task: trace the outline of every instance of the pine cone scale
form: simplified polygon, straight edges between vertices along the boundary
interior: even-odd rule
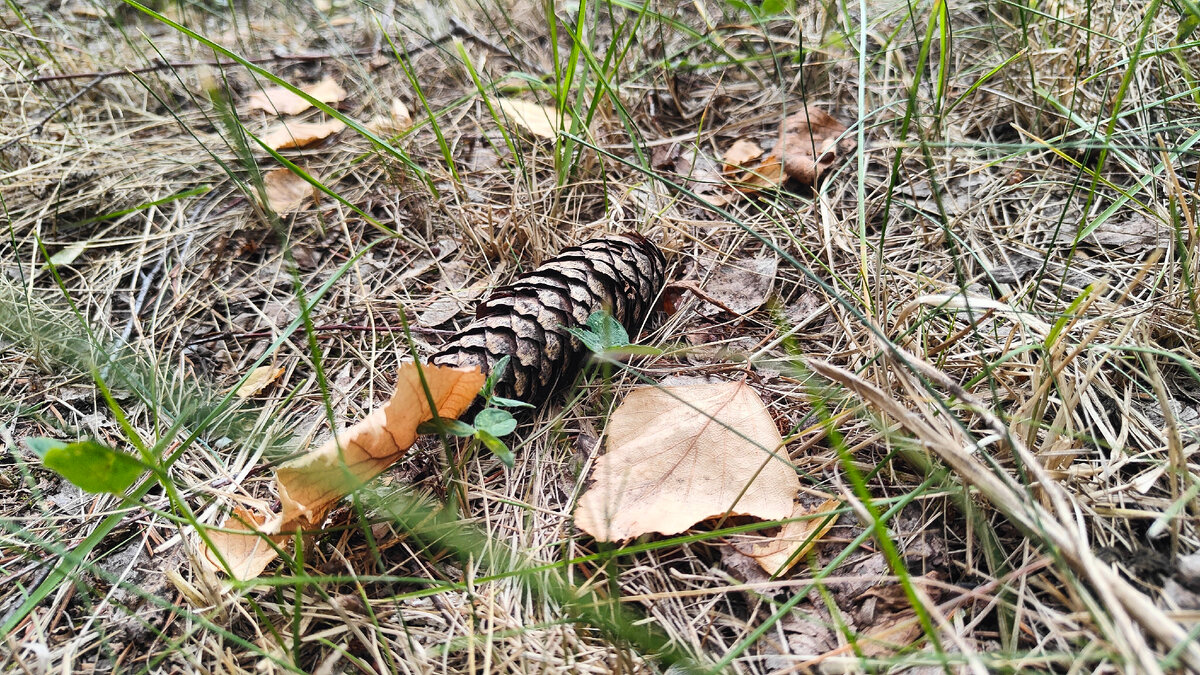
[[[496,394],[537,404],[542,403],[558,384],[573,376],[587,354],[582,342],[567,332],[568,327],[582,327],[594,312],[606,310],[631,333],[639,328],[665,282],[665,259],[656,246],[638,233],[630,233],[591,240],[565,250],[561,254],[496,291],[478,306],[475,320],[430,359],[436,365],[478,366],[487,373],[505,356],[510,357],[510,367],[496,385]]]

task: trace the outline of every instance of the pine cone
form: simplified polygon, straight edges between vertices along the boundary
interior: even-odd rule
[[[586,347],[565,328],[583,326],[592,313],[605,309],[633,335],[647,317],[665,282],[665,258],[656,245],[640,234],[632,232],[590,240],[565,250],[533,271],[520,275],[512,284],[499,288],[477,307],[476,319],[431,358],[433,365],[478,366],[486,373],[507,354],[511,362],[493,391],[498,395],[541,405],[559,384],[569,383],[585,359]]]

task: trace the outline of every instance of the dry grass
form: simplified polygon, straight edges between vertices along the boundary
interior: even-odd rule
[[[1200,478],[1191,458],[1200,443],[1196,204],[1200,44],[1178,36],[1183,11],[1157,1],[1107,8],[1066,0],[1025,9],[1008,2],[800,4],[771,19],[732,3],[585,4],[582,43],[573,42],[579,5],[557,7],[553,29],[539,3],[233,3],[161,3],[166,17],[293,83],[334,75],[351,94],[339,110],[364,124],[401,98],[419,124],[383,148],[351,129],[320,145],[285,153],[341,197],[281,218],[256,206],[254,180],[279,162],[240,135],[226,110],[271,82],[136,7],[79,1],[2,12],[0,314],[0,619],[8,632],[5,671],[604,672],[664,670],[672,660],[742,673],[865,670],[1200,671],[1196,518]],[[330,531],[305,546],[302,570],[284,566],[268,584],[234,587],[197,572],[181,530],[189,511],[212,524],[231,503],[273,500],[266,464],[308,447],[338,422],[358,419],[390,392],[392,370],[410,351],[399,329],[404,314],[424,355],[467,320],[472,299],[574,241],[630,227],[646,233],[668,251],[672,279],[702,286],[746,257],[780,257],[771,303],[742,317],[719,312],[693,293],[640,337],[667,353],[573,389],[517,431],[513,469],[486,455],[447,459],[436,446],[421,448],[331,519]],[[844,499],[844,514],[811,559],[773,580],[710,530],[613,550],[578,534],[570,515],[619,395],[643,379],[749,376],[793,439],[789,450],[809,496]],[[739,137],[771,138],[781,118],[806,100],[848,123],[862,151],[837,165],[814,191],[795,185],[714,211],[688,194],[700,172]],[[42,467],[20,439],[93,437],[125,449],[130,438],[94,382],[104,380],[134,432],[168,459],[171,491],[150,482],[130,503],[82,493]],[[473,70],[489,95],[562,100],[583,122],[554,144],[504,136],[473,81]],[[457,536],[413,520],[409,493],[440,500],[459,486],[468,494]],[[225,396],[260,362],[284,369],[276,382],[246,401]],[[450,297],[464,310],[435,326],[430,308],[444,314]],[[247,130],[262,134],[266,116],[242,112]]]

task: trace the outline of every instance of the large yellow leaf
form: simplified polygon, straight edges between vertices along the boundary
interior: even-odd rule
[[[252,93],[248,100],[248,109],[253,110],[261,110],[272,114],[293,115],[304,111],[313,106],[309,101],[283,87],[271,87]],[[331,76],[327,76],[319,82],[299,88],[322,103],[335,103],[346,99],[347,93]]]
[[[262,537],[267,536],[281,544],[292,531],[317,527],[331,506],[344,496],[380,473],[403,456],[416,439],[418,425],[432,418],[430,398],[442,418],[455,419],[467,409],[484,384],[485,376],[476,368],[457,368],[426,365],[421,368],[429,391],[427,398],[416,364],[408,363],[400,367],[396,391],[388,402],[320,447],[279,467],[275,476],[283,511],[279,514],[252,514],[242,511],[222,525],[227,529],[244,530],[247,534],[212,532],[208,535],[237,579],[257,577],[275,557],[275,551]],[[212,551],[206,549],[203,560],[215,570],[226,571]],[[246,522],[259,526],[256,532]]]
[[[622,541],[648,533],[677,534],[704,520],[725,515],[746,515],[768,520],[783,520],[791,514],[799,483],[794,468],[788,463],[780,435],[761,399],[745,382],[643,388],[633,391],[611,417],[608,426],[608,452],[597,460],[591,488],[582,496],[574,517],[579,528],[602,541]]]

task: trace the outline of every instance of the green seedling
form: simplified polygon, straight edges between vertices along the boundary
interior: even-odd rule
[[[570,327],[566,328],[569,333],[581,341],[593,354],[604,360],[615,361],[624,356],[637,355],[658,355],[663,352],[658,348],[630,343],[630,338],[624,326],[606,311],[598,311],[591,314],[587,321],[587,329]]]
[[[89,493],[111,493],[119,496],[125,492],[148,467],[134,457],[111,448],[97,441],[88,439],[70,443],[48,438],[27,438],[26,442],[29,448],[39,455],[45,467],[51,469],[76,486]]]
[[[477,414],[471,424],[458,420],[427,421],[418,427],[418,432],[423,434],[442,433],[462,438],[473,438],[487,448],[509,468],[515,463],[513,454],[502,438],[512,433],[517,428],[517,422],[513,416],[506,408],[535,407],[526,402],[494,395],[494,387],[509,365],[510,357],[505,356],[493,368],[480,394],[486,401],[486,407]]]

